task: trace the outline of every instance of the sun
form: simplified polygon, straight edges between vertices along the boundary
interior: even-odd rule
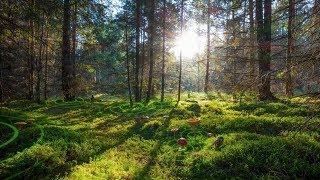
[[[177,58],[179,58],[180,54],[180,50],[182,52],[182,56],[184,60],[189,60],[193,58],[198,54],[202,52],[205,46],[205,38],[201,36],[197,33],[196,27],[192,26],[191,27],[183,32],[182,35],[178,36],[175,41],[175,45],[173,49],[174,53]]]

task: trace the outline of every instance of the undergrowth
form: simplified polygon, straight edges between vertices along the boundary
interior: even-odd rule
[[[94,102],[79,98],[73,102],[64,102],[58,99],[44,102],[37,104],[26,101],[17,101],[5,104],[0,107],[0,122],[13,125],[17,122],[26,121],[27,125],[18,128],[19,134],[13,141],[0,148],[0,179],[54,179],[58,178],[67,179],[229,179],[233,178],[248,179],[316,179],[320,178],[320,125],[318,101],[305,101],[301,98],[278,102],[261,103],[257,102],[245,102],[239,103],[229,102],[227,98],[221,99],[220,95],[212,94],[207,96],[194,93],[189,98],[177,104],[172,100],[161,102],[155,99],[149,103],[134,103],[132,108],[127,101],[117,98],[109,98],[104,95],[97,96]],[[0,124],[1,131],[0,144],[4,143],[13,136],[13,130],[8,126]],[[186,123],[188,119],[200,117],[201,122],[193,127]],[[188,140],[187,147],[178,147],[177,140],[182,137]],[[217,137],[223,137],[223,143],[216,149],[213,144]],[[172,132],[172,128],[177,128],[176,133]],[[209,138],[208,133],[213,133]]]

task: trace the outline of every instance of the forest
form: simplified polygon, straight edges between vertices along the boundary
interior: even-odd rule
[[[217,179],[320,179],[320,0],[45,0],[0,0],[0,179]]]

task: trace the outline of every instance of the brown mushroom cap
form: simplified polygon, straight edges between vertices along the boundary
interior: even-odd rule
[[[180,138],[180,140],[179,138],[177,142],[179,146],[186,146],[188,144],[186,139],[184,138]]]
[[[18,126],[23,126],[27,124],[26,122],[15,122],[17,123],[13,123]]]

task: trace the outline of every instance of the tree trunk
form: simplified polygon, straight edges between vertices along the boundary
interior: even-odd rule
[[[3,102],[4,99],[3,98],[4,94],[3,96],[3,73],[2,68],[3,70],[2,54],[2,50],[0,47],[0,103]],[[0,30],[0,38],[2,34],[2,30]]]
[[[34,38],[35,34],[34,25],[34,20],[30,20],[31,37],[30,38],[29,56],[29,85],[28,100],[31,100],[31,102],[34,98],[34,75],[35,77],[34,67],[35,59],[34,61],[35,54],[34,56],[35,51],[35,47]],[[34,8],[35,2],[34,0],[31,0],[31,7]]]
[[[211,1],[209,0],[208,0],[207,9],[207,55],[206,70],[205,79],[204,92],[207,93],[208,93],[209,79],[209,73],[210,57],[210,28],[211,30],[210,25],[211,27],[210,22],[210,12],[211,4],[210,6]]]
[[[141,97],[139,91],[139,78],[140,60],[140,25],[140,16],[141,16],[140,12],[140,8],[141,2],[140,0],[136,0],[136,19],[135,18],[136,24],[136,28],[135,26],[136,32],[136,52],[135,57],[136,55],[135,72],[135,101],[137,102],[141,101]]]
[[[271,50],[271,0],[265,0],[264,3],[264,16],[263,13],[263,5],[262,0],[257,0],[256,3],[256,7],[257,29],[257,33],[258,49],[259,69],[259,73],[260,83],[258,87],[259,93],[259,100],[263,101],[270,100],[275,100],[275,98],[271,92],[270,87],[270,72],[271,74],[270,68],[271,54],[270,56]]]
[[[145,59],[145,45],[144,40],[145,42],[145,35],[144,37],[145,33],[143,29],[142,32],[142,49],[141,60],[140,67],[141,65],[140,70],[140,87],[139,91],[140,97],[142,96],[143,84],[144,79],[144,75]]]
[[[126,60],[127,76],[127,82],[129,94],[130,107],[134,106],[133,105],[132,99],[131,84],[130,72],[129,59],[129,51],[128,34],[128,30],[127,23],[128,25],[127,18],[127,14],[126,16],[125,33],[126,50]]]
[[[63,23],[62,52],[62,89],[64,96],[65,101],[70,101],[74,100],[75,96],[74,97],[73,80],[73,66],[72,61],[70,55],[70,19],[71,11],[70,0],[64,0],[64,14]]]
[[[44,72],[45,70],[44,75],[44,99],[47,100],[47,98],[48,94],[47,96],[48,87],[47,89],[48,85],[48,52],[49,40],[48,42],[49,35],[49,31],[48,22],[46,21],[47,26],[46,35],[46,39],[45,43],[46,41],[45,54],[46,54],[45,57],[45,67],[43,68],[45,68]]]
[[[253,5],[253,0],[249,0],[249,13],[250,31],[250,77],[252,80],[253,82],[255,75],[255,54],[254,31],[255,30],[254,23]]]
[[[154,40],[155,30],[154,26],[155,20],[154,21],[155,6],[155,2],[156,1],[152,0],[149,2],[151,3],[150,6],[149,23],[150,21],[149,30],[150,34],[149,39],[149,59],[150,57],[149,64],[149,74],[147,91],[146,102],[148,103],[150,100],[152,91],[153,83],[153,78],[154,60]]]
[[[162,62],[161,79],[161,102],[165,101],[164,100],[164,96],[165,82],[165,52],[166,54],[165,47],[165,42],[166,44],[165,40],[166,36],[165,37],[166,29],[166,0],[163,0],[163,24],[162,41]]]
[[[295,15],[295,0],[289,0],[289,9],[288,28],[288,41],[287,54],[286,69],[286,73],[285,92],[287,97],[291,98],[293,95],[292,75],[291,73],[292,63],[292,56],[294,49],[294,36],[293,38],[294,33]]]
[[[36,93],[36,99],[37,103],[40,103],[41,97],[41,87],[42,73],[42,69],[43,51],[43,45],[44,27],[46,25],[42,24],[38,24],[39,28],[38,32],[40,29],[40,25],[41,27],[41,31],[39,47],[39,56],[36,60],[36,66],[37,78],[35,91]],[[43,19],[45,19],[45,15],[43,13]]]
[[[181,98],[181,86],[182,70],[182,50],[180,47],[180,53],[179,68],[179,72],[178,87],[178,98],[177,102],[179,102]],[[181,24],[180,29],[180,33],[182,36],[183,30],[183,20],[184,4],[184,0],[181,0],[181,17],[180,22]]]
[[[77,1],[75,1],[74,5],[72,21],[72,38],[72,45],[71,56],[71,60],[73,72],[72,73],[73,83],[73,88],[76,89],[75,85],[76,75],[76,55],[77,41],[76,37],[77,29]]]

